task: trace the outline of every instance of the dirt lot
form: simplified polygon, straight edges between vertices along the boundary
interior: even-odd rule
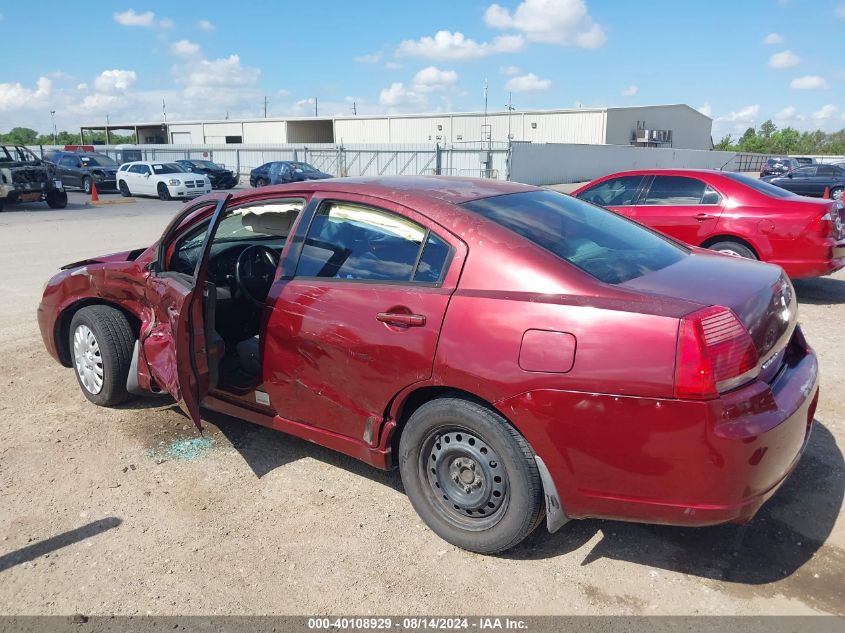
[[[370,613],[625,614],[764,614],[845,613],[845,523],[841,519],[845,472],[841,447],[845,434],[842,387],[845,376],[845,274],[797,284],[804,329],[822,359],[822,394],[810,448],[796,472],[752,524],[693,530],[592,520],[571,523],[553,536],[540,529],[519,548],[499,558],[470,554],[444,543],[420,522],[403,493],[398,473],[383,473],[320,447],[227,417],[208,415],[207,440],[197,443],[191,423],[168,402],[138,400],[116,410],[96,408],[82,396],[71,371],[58,366],[43,349],[34,314],[43,282],[61,265],[83,257],[149,244],[181,204],[150,201],[93,208],[84,206],[82,194],[71,194],[71,206],[60,212],[32,205],[0,213],[0,398],[0,612],[23,614],[365,614]]]

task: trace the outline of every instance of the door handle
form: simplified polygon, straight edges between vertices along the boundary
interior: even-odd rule
[[[425,315],[388,312],[380,312],[376,315],[376,319],[387,324],[405,327],[417,327],[424,326],[426,322],[426,319]]]
[[[699,213],[694,216],[696,220],[701,221],[709,220],[710,219],[714,219],[716,216],[710,214],[704,213]]]

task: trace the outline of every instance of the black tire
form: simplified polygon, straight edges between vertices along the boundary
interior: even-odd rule
[[[164,201],[168,201],[172,199],[171,195],[170,195],[168,187],[163,183],[159,183],[157,187],[158,195],[160,200]]]
[[[256,182],[256,187],[264,187],[270,185],[269,181],[263,178],[258,178]]]
[[[835,187],[830,190],[829,195],[831,199],[839,200],[843,200],[843,191],[845,191],[842,187]]]
[[[739,242],[731,240],[725,240],[713,244],[708,247],[709,249],[726,254],[754,260],[758,259],[755,253],[747,246]]]
[[[130,197],[131,193],[125,181],[121,180],[118,184],[118,188],[120,192],[123,197]]]
[[[399,449],[399,466],[405,491],[417,513],[435,533],[448,542],[467,550],[488,554],[504,551],[517,545],[537,527],[544,513],[544,501],[541,481],[532,450],[518,431],[496,412],[477,403],[456,397],[445,397],[425,403],[413,413],[402,432]],[[467,482],[465,475],[476,479]]]
[[[82,190],[87,194],[91,194],[92,188],[92,179],[88,177],[84,177],[82,181]]]
[[[69,330],[69,352],[74,371],[81,390],[88,400],[100,406],[109,407],[122,403],[130,397],[126,389],[127,378],[130,367],[136,337],[123,313],[109,306],[96,305],[80,309],[72,319]],[[92,333],[98,347],[102,368],[102,384],[100,390],[95,392],[84,384],[76,358],[75,343],[77,332],[81,325],[85,327]]]
[[[2,212],[4,208],[4,202],[5,202],[3,198],[0,198],[0,212]]]
[[[46,201],[49,207],[53,209],[62,209],[66,208],[68,201],[68,197],[66,191],[50,190],[46,195]]]

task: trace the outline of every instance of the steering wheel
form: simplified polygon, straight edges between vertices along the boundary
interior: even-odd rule
[[[273,280],[279,261],[279,255],[270,247],[260,244],[247,246],[239,255],[235,265],[235,278],[238,285],[248,299],[257,306],[262,307]]]

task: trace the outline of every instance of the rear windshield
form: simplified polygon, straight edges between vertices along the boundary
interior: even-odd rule
[[[614,213],[577,199],[552,191],[533,191],[486,198],[465,203],[461,206],[505,227],[563,259],[605,283],[619,284],[674,264],[687,255],[687,250],[649,230]]]
[[[751,188],[770,197],[785,199],[795,197],[796,194],[766,182],[740,173],[732,172],[722,172],[724,176]]]

